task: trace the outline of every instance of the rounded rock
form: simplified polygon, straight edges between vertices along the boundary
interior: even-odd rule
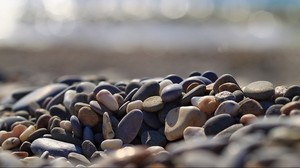
[[[115,133],[112,127],[111,121],[109,116],[107,112],[106,111],[103,115],[103,123],[102,130],[103,138],[106,139],[111,139],[115,137]]]
[[[175,108],[169,111],[169,112],[166,117],[165,122],[165,128],[164,132],[166,137],[169,141],[173,141],[182,138],[184,129],[188,127],[189,126],[195,126],[202,127],[207,119],[207,115],[196,107],[192,106],[183,106],[181,107]]]
[[[295,109],[300,109],[300,101],[292,101],[294,102],[290,102],[281,107],[281,108],[280,110],[282,114],[284,114],[289,115],[292,110]]]
[[[257,117],[253,114],[247,114],[243,115],[240,119],[240,123],[244,125],[248,125],[254,121]]]
[[[126,107],[126,112],[128,113],[133,110],[136,109],[142,110],[143,108],[143,101],[139,100],[134,100],[136,101],[129,102]]]
[[[243,115],[246,114],[253,114],[257,116],[261,116],[265,113],[263,108],[256,100],[247,98],[240,102],[238,103],[240,104],[239,113]]]
[[[105,149],[113,150],[120,149],[122,147],[123,143],[124,142],[120,139],[109,139],[102,141],[101,146],[101,147],[103,150],[107,150]]]
[[[218,134],[218,133],[232,125],[236,122],[234,118],[228,114],[219,114],[221,115],[214,116],[207,120],[205,124],[203,126],[205,133],[207,136],[214,135]]]
[[[20,145],[21,143],[20,139],[16,137],[11,137],[7,139],[2,143],[2,149],[7,150],[12,149]]]
[[[246,96],[253,99],[258,100],[267,100],[272,98],[275,92],[274,87],[272,83],[267,81],[255,81],[257,82],[253,82],[247,85],[242,89],[245,95]]]
[[[184,129],[183,134],[184,140],[187,140],[195,138],[206,138],[205,131],[204,133],[204,128],[200,127],[188,126],[188,127]]]
[[[291,99],[295,96],[299,96],[300,94],[300,86],[296,85],[293,85],[289,87],[286,91],[283,96],[288,98]]]
[[[215,98],[217,102],[221,103],[227,100],[233,100],[234,102],[235,98],[235,95],[232,93],[228,91],[222,91],[220,92],[216,94],[215,93]]]
[[[151,96],[144,100],[143,105],[143,109],[148,112],[156,112],[162,109],[164,105],[161,97],[159,96]]]
[[[114,97],[108,90],[104,89],[100,90],[96,95],[96,99],[110,110],[113,111],[117,111],[119,109],[119,105],[117,101]]]
[[[182,93],[183,89],[181,85],[179,84],[171,84],[167,86],[162,90],[160,95],[163,102],[170,102],[177,99],[178,98],[182,96]]]
[[[161,132],[150,130],[152,131],[144,131],[141,136],[141,140],[142,144],[144,144],[148,146],[165,146],[167,143],[166,137],[160,133]]]
[[[191,99],[191,101],[192,105],[197,107],[202,111],[208,115],[208,116],[215,112],[215,111],[219,105],[219,102],[216,101],[215,96],[208,96],[196,97],[196,96]]]
[[[89,159],[97,150],[97,149],[94,144],[90,141],[89,140],[85,140],[82,144],[81,146],[83,155]]]
[[[227,83],[233,83],[237,85],[238,86],[239,86],[238,84],[232,75],[228,74],[224,74],[218,78],[215,82],[213,86],[213,90],[215,94],[219,92],[220,91],[219,88],[222,84]]]
[[[96,112],[95,112],[89,107],[83,107],[79,110],[78,114],[78,118],[82,124],[88,126],[92,127],[96,126],[99,122],[100,121],[98,116]]]
[[[139,100],[143,101],[147,98],[153,96],[159,95],[159,91],[160,87],[159,83],[155,81],[149,81],[151,82],[144,83],[137,91],[133,96],[132,99],[132,101]]]
[[[236,116],[238,115],[238,111],[240,107],[240,105],[234,101],[230,100],[226,101],[225,101],[220,104],[216,110],[214,114],[214,115],[225,114],[230,114],[232,116]]]

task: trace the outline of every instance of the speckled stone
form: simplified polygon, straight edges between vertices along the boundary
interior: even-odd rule
[[[288,88],[284,94],[283,96],[288,98],[291,99],[295,96],[300,95],[300,86],[296,85],[293,85],[289,87]]]
[[[288,87],[284,85],[279,85],[281,86],[276,86],[275,89],[274,97],[276,98],[279,97],[283,97],[286,92],[288,88]]]
[[[272,98],[275,92],[274,87],[272,83],[267,81],[255,81],[257,82],[253,82],[247,85],[242,89],[246,97],[248,97],[257,100],[267,100]]]
[[[240,107],[240,105],[236,102],[232,100],[228,100],[223,102],[218,106],[218,107],[215,112],[214,115],[225,114],[230,114],[232,116],[237,116],[239,114],[238,111]]]
[[[196,96],[191,99],[191,104],[194,106],[198,107],[201,111],[205,113],[209,116],[209,115],[213,114],[219,105],[220,103],[216,101],[215,96],[206,96],[198,97]]]
[[[82,144],[81,146],[83,155],[87,158],[89,159],[93,154],[93,153],[97,151],[97,149],[94,144],[90,141],[89,140],[85,140]]]
[[[137,135],[143,121],[143,112],[137,109],[131,111],[122,118],[118,125],[115,134],[116,132],[116,138],[119,139],[120,139],[126,144],[130,143]]]
[[[133,96],[132,99],[132,101],[139,100],[143,101],[147,98],[153,96],[159,95],[159,91],[160,87],[159,83],[154,81],[152,81],[150,82],[144,83],[137,91]]]
[[[246,114],[253,114],[257,116],[261,116],[265,114],[265,113],[262,106],[256,101],[257,100],[247,98],[240,102],[238,103],[240,104],[239,113],[243,115]]]
[[[207,119],[207,117],[205,113],[200,110],[196,107],[192,106],[183,106],[181,107],[175,108],[169,111],[169,112],[166,117],[165,122],[165,135],[169,141],[173,141],[182,138],[184,129],[189,126],[199,126],[199,127],[203,125]]]
[[[67,88],[67,85],[58,83],[54,83],[56,84],[50,84],[35,90],[35,91],[32,92],[23,97],[12,106],[13,111],[26,110],[30,109],[29,108],[29,104],[32,102],[35,102],[39,104],[40,105],[42,105],[42,102],[48,97],[54,96],[66,88]]]
[[[161,97],[159,96],[152,96],[150,97],[149,97],[143,101],[143,110],[144,110],[148,112],[157,112],[163,108],[164,104]]]
[[[103,115],[103,123],[102,130],[103,138],[106,139],[111,139],[115,137],[115,133],[112,127],[111,121],[109,116],[107,112],[106,111]]]
[[[149,146],[162,146],[164,147],[166,145],[167,141],[165,136],[159,132],[157,131],[152,130],[150,131],[144,131],[141,136],[141,140],[142,144]]]
[[[89,107],[83,107],[79,110],[78,114],[78,118],[80,122],[84,125],[92,127],[96,126],[99,122],[100,120],[96,112],[95,112]]]
[[[213,86],[213,90],[216,95],[217,92],[218,94],[220,90],[219,89],[220,86],[225,83],[233,83],[237,85],[238,86],[239,86],[235,79],[234,78],[231,74],[224,74],[220,76],[215,82]]]
[[[110,110],[113,111],[117,111],[119,109],[119,105],[117,101],[114,97],[108,90],[104,89],[100,90],[96,95],[96,99]]]
[[[189,126],[185,128],[183,132],[184,141],[185,139],[186,141],[194,138],[206,138],[205,131],[204,133],[204,129],[203,127],[199,127]]]
[[[289,115],[291,111],[291,110],[296,109],[300,109],[300,101],[293,101],[295,102],[290,102],[281,107],[280,112],[281,110],[282,115],[283,114]]]
[[[180,103],[182,105],[187,105],[189,104],[192,97],[196,96],[200,97],[198,96],[204,96],[206,91],[206,89],[205,85],[201,84],[203,85],[199,85],[194,88],[185,94],[184,94]]]
[[[122,147],[123,143],[124,142],[120,139],[106,139],[108,140],[104,140],[101,144],[101,147],[103,150],[108,149],[114,150],[116,149],[120,149]]]
[[[207,120],[203,126],[205,133],[207,136],[214,135],[218,134],[218,133],[232,125],[236,122],[234,118],[228,114],[219,114],[221,115],[214,116]]]
[[[54,156],[58,156],[67,157],[70,152],[74,152],[81,153],[81,147],[77,146],[73,144],[60,141],[52,139],[46,138],[41,138],[34,140],[31,145],[31,149],[33,153],[37,155],[41,155],[44,151],[48,151],[50,155]]]
[[[221,103],[227,100],[231,100],[235,101],[235,95],[232,93],[228,91],[222,91],[220,92],[216,94],[215,93],[215,98],[217,102]]]
[[[183,89],[181,85],[179,84],[171,84],[167,86],[162,90],[160,95],[163,102],[170,102],[177,99],[178,98],[182,96],[182,93]]]

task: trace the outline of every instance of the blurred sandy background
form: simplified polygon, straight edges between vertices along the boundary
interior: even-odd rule
[[[300,84],[300,59],[299,55],[300,47],[300,2],[295,0],[275,0],[239,1],[227,0],[223,1],[197,0],[146,0],[142,1],[134,0],[90,0],[86,1],[78,0],[46,0],[38,1],[30,0],[22,1],[13,0],[9,1],[0,1],[0,75],[2,82],[1,92],[7,92],[21,85],[43,85],[62,75],[79,74],[100,74],[112,80],[122,80],[145,77],[161,77],[172,73],[187,77],[191,71],[198,71],[213,70],[219,75],[229,73],[235,76],[241,85],[258,80],[268,80],[277,85],[288,84]]]

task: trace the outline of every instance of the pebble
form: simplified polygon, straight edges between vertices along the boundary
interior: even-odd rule
[[[29,135],[26,141],[32,142],[33,141],[36,139],[41,138],[39,137],[43,137],[43,135],[48,133],[49,131],[45,128],[41,128],[34,131],[34,132]]]
[[[72,106],[72,102],[75,97],[77,94],[78,93],[74,90],[68,90],[64,93],[63,102],[63,103],[67,110],[72,114],[73,110],[71,106]]]
[[[258,100],[267,100],[271,99],[274,95],[275,92],[274,87],[272,83],[267,81],[255,81],[257,82],[253,82],[247,85],[242,89],[245,95],[246,96],[253,99]]]
[[[205,133],[207,136],[214,135],[218,134],[218,133],[232,125],[236,122],[234,118],[228,114],[222,114],[214,116],[207,120],[203,126]]]
[[[70,162],[74,165],[78,165],[81,164],[85,166],[87,166],[91,164],[89,160],[84,156],[78,153],[72,152],[71,151],[68,155],[68,157],[67,157]]]
[[[205,113],[209,116],[209,115],[213,114],[218,107],[220,103],[216,101],[215,96],[206,96],[198,97],[196,96],[191,99],[191,104],[194,106],[198,107],[201,111]]]
[[[75,145],[71,143],[64,142],[52,139],[46,138],[38,138],[32,142],[31,147],[32,152],[36,155],[40,155],[44,153],[42,152],[48,151],[50,155],[54,156],[58,156],[67,157],[69,153],[74,152],[79,153],[83,152],[82,151],[81,147]]]
[[[192,106],[184,106],[176,108],[175,108],[169,111],[166,117],[165,122],[165,135],[168,140],[171,141],[179,139],[183,137],[183,132],[186,127],[191,126],[203,126],[207,119],[207,117],[205,113],[200,110],[196,107]]]
[[[94,144],[90,141],[89,140],[85,140],[81,145],[82,150],[82,154],[87,158],[89,159],[97,150],[97,149]]]
[[[20,145],[21,142],[19,138],[15,137],[11,137],[7,139],[2,143],[2,149],[5,150],[9,150],[14,148]]]
[[[28,157],[29,156],[28,152],[22,151],[14,151],[16,152],[12,152],[12,155],[17,157],[21,159],[24,158]]]
[[[171,84],[163,88],[160,94],[160,96],[163,102],[170,102],[177,99],[181,97],[182,95],[183,88],[182,85],[178,84]]]
[[[229,100],[222,102],[218,107],[215,112],[214,115],[225,114],[229,114],[234,117],[235,116],[237,116],[239,114],[238,111],[240,107],[240,105],[236,102],[232,100]]]
[[[83,141],[87,140],[91,140],[89,141],[94,142],[94,134],[92,128],[88,126],[85,126],[83,130]]]
[[[205,135],[204,129],[203,127],[199,127],[189,126],[185,128],[183,132],[183,136],[185,141],[195,138],[206,138],[206,133]]]
[[[143,110],[143,101],[139,100],[135,100],[135,101],[130,102],[127,104],[126,111],[128,113],[133,110],[136,109]]]
[[[241,90],[237,90],[233,92],[233,95],[235,95],[235,101],[238,102],[242,101],[244,98],[244,94]]]
[[[216,94],[215,93],[215,98],[217,102],[221,103],[227,100],[232,100],[234,101],[235,99],[235,95],[228,91],[222,91],[220,92]]]
[[[254,121],[257,117],[253,114],[247,114],[243,115],[240,119],[240,123],[244,125],[248,125]]]
[[[156,112],[162,109],[164,105],[164,104],[161,97],[159,96],[151,96],[144,100],[142,106],[143,106],[143,110],[147,111],[148,112]]]
[[[125,115],[119,123],[116,129],[116,138],[122,140],[124,144],[129,144],[137,135],[143,121],[143,115],[142,111],[141,111],[137,109],[130,111],[129,113]],[[128,131],[129,130],[131,131]]]
[[[122,91],[117,87],[107,82],[101,81],[103,82],[101,82],[97,85],[93,91],[94,95],[96,96],[99,92],[100,91],[104,89],[107,90],[112,94],[118,93]]]
[[[240,90],[240,88],[237,84],[228,82],[229,83],[224,83],[220,85],[218,89],[220,92],[224,91],[228,91],[233,93],[234,91],[239,90]]]
[[[172,83],[177,83],[178,84],[183,81],[183,78],[176,74],[171,74],[167,75],[164,79],[168,79],[172,81]]]
[[[237,85],[238,86],[239,86],[238,84],[232,75],[228,74],[224,74],[218,78],[214,83],[213,88],[214,93],[218,93],[220,92],[219,88],[222,84],[227,83],[233,83]]]
[[[104,107],[103,108],[103,104],[102,106],[98,101],[94,100],[93,100],[89,102],[90,108],[98,114],[100,115],[104,115],[102,114],[106,111]]]
[[[103,141],[102,140],[101,147],[103,150],[107,150],[105,149],[113,150],[120,149],[122,147],[123,143],[124,142],[120,139],[107,139]]]
[[[180,103],[182,105],[187,105],[189,104],[192,97],[196,96],[200,97],[198,96],[204,96],[206,91],[206,86],[202,84],[203,85],[199,85],[194,88],[185,94],[184,94]]]
[[[281,107],[280,112],[281,110],[282,115],[283,114],[289,115],[291,111],[291,110],[296,109],[300,109],[300,101],[293,101],[295,102],[290,102]]]
[[[284,105],[290,102],[291,100],[289,98],[285,97],[277,97],[274,102],[276,104],[280,104]]]
[[[213,82],[215,82],[218,78],[217,74],[215,72],[211,71],[207,71],[203,72],[202,76],[208,79]]]
[[[103,89],[99,91],[96,95],[96,99],[106,107],[110,110],[113,111],[117,111],[119,109],[119,105],[117,101],[113,95],[107,90],[105,89]]]
[[[30,126],[27,128],[25,128],[27,129],[23,131],[23,132],[19,137],[22,142],[26,141],[28,139],[29,135],[33,133],[36,129],[35,126],[32,125]]]
[[[137,91],[133,96],[132,99],[132,101],[139,100],[143,101],[149,97],[159,95],[159,91],[160,87],[159,83],[154,81],[149,81],[151,82],[144,83]]]
[[[164,147],[167,143],[166,137],[164,135],[157,131],[151,130],[149,131],[144,131],[141,135],[141,140],[142,144],[149,146],[160,146]]]
[[[80,146],[82,142],[82,140],[75,137],[74,137],[72,133],[68,132],[67,132],[62,128],[58,127],[51,129],[51,134],[52,138],[57,140],[70,143]]]
[[[71,118],[70,117],[70,113],[68,113],[66,107],[61,104],[57,104],[59,105],[54,105],[50,107],[49,111],[51,116],[57,116],[61,119],[63,120]]]
[[[103,115],[103,123],[102,130],[103,138],[106,139],[111,139],[115,137],[115,133],[112,127],[111,121],[109,116],[107,112],[106,111]]]
[[[43,114],[43,115],[39,117],[36,123],[36,127],[37,129],[42,128],[47,128],[49,123],[49,121],[51,117],[49,114]]]
[[[147,112],[143,111],[143,119],[144,123],[148,125],[149,126],[154,129],[158,129],[162,127],[163,126],[161,122],[159,120],[158,115],[157,113]]]
[[[78,83],[75,90],[77,90],[75,91],[79,93],[81,92],[88,93],[86,94],[92,93],[96,86],[94,83],[90,82],[81,82],[79,83]]]
[[[224,140],[229,141],[230,138],[233,133],[238,130],[244,126],[243,124],[234,124],[226,128],[214,136],[213,139],[220,139]]]
[[[78,118],[74,115],[73,114],[70,118],[70,121],[72,128],[74,136],[78,137],[79,138],[83,137],[82,136],[82,126]]]
[[[283,105],[281,104],[275,104],[271,106],[266,110],[265,117],[278,116],[282,115],[281,114],[280,108],[281,109]]]
[[[68,132],[72,132],[72,126],[70,121],[68,120],[64,120],[60,121],[60,122],[59,126],[64,129]]]
[[[285,92],[283,96],[288,98],[291,99],[295,96],[299,96],[300,94],[300,86],[296,85],[293,85],[289,87],[288,88]]]
[[[83,107],[79,110],[78,114],[78,118],[80,122],[81,123],[86,126],[94,127],[95,126],[100,122],[100,120],[96,112],[95,112],[89,107]]]
[[[190,84],[194,83],[198,83],[200,86],[200,84],[204,84],[206,83],[197,77],[195,76],[192,77],[188,77],[190,78],[184,79],[182,82],[178,83],[182,86],[182,90],[185,92],[187,92],[187,89]]]
[[[274,97],[276,98],[279,97],[283,97],[286,92],[288,88],[287,86],[281,85],[280,86],[276,86],[275,89]]]
[[[42,103],[47,97],[54,96],[63,90],[68,86],[64,84],[54,83],[56,84],[53,84],[47,85],[38,89],[37,89],[23,97],[15,103],[12,107],[13,111],[26,110],[28,110],[31,102],[35,102],[41,105]]]
[[[247,98],[240,102],[238,103],[240,104],[239,113],[244,115],[245,114],[253,114],[257,116],[261,116],[264,115],[265,112],[264,112],[263,108],[256,100]]]

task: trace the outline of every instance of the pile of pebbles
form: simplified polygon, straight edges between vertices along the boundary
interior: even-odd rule
[[[62,76],[50,84],[42,87],[28,87],[17,90],[2,100],[0,124],[0,166],[9,167],[106,167],[112,166],[123,167],[250,167],[296,167],[300,165],[300,94],[300,86],[275,86],[269,81],[255,81],[242,88],[231,74],[224,74],[220,76],[210,70],[202,73],[194,71],[186,78],[173,74],[163,77],[135,79],[128,81],[113,82],[97,76]]]

